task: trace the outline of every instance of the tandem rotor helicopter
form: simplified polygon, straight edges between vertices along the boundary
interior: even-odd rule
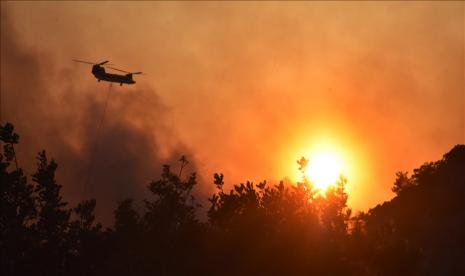
[[[130,72],[123,70],[111,67],[106,64],[110,61],[104,61],[99,63],[95,63],[81,60],[73,59],[73,61],[83,63],[94,65],[92,67],[92,73],[99,82],[103,81],[119,83],[122,87],[123,83],[128,85],[137,83],[133,79],[133,75],[142,74],[142,72]],[[124,75],[108,73],[105,70],[104,66],[117,71],[122,72],[127,74]]]

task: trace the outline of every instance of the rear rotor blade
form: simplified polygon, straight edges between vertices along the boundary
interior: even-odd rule
[[[130,72],[123,70],[119,69],[109,66],[106,67],[117,71],[118,71],[126,73],[130,73]]]
[[[106,66],[106,68],[108,68],[121,72],[129,74],[134,74],[132,75],[139,74],[144,74],[141,72],[130,72],[123,70],[113,67],[109,66]]]

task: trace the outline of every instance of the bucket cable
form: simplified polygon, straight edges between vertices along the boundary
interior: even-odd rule
[[[95,157],[98,151],[98,147],[100,143],[101,135],[101,128],[104,121],[109,100],[111,92],[112,85],[110,84],[109,86],[107,95],[105,100],[104,105],[103,111],[96,130],[95,141],[92,148],[91,153],[88,169],[87,169],[85,185],[84,189],[85,189],[84,193],[87,192],[87,188],[88,188],[91,181],[91,175],[95,160]]]

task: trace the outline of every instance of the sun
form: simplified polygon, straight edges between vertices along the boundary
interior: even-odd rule
[[[326,190],[330,186],[336,183],[339,177],[343,172],[343,165],[342,158],[336,154],[332,152],[328,151],[321,151],[315,153],[309,157],[309,161],[304,173],[309,180],[315,187],[317,189],[321,191]]]
[[[354,192],[357,194],[360,190],[359,182],[365,181],[364,173],[360,170],[362,164],[367,167],[363,148],[360,148],[353,137],[344,132],[340,132],[318,131],[320,132],[304,133],[287,148],[282,159],[286,161],[282,166],[286,168],[288,172],[290,182],[297,183],[302,183],[302,181],[307,181],[315,188],[315,192],[324,196],[327,192],[329,187],[333,187],[338,183],[342,176],[344,180],[344,190],[349,194]],[[307,161],[301,163],[301,158]],[[351,196],[351,200],[356,197]]]

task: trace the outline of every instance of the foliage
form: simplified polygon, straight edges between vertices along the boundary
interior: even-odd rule
[[[415,169],[411,178],[405,178],[406,174],[399,174],[394,187],[403,187],[397,190],[397,196],[391,200],[370,210],[366,219],[366,233],[369,244],[368,250],[375,253],[371,266],[373,273],[406,274],[442,274],[455,275],[464,274],[465,270],[465,239],[463,235],[465,228],[465,174],[463,169],[465,165],[465,145],[457,145],[439,161],[426,163],[419,168]],[[381,258],[388,258],[389,262],[385,263],[380,262]],[[409,184],[398,185],[399,179]]]
[[[30,257],[34,247],[33,223],[37,214],[33,193],[34,185],[29,184],[22,170],[16,166],[13,170],[9,168],[12,161],[16,161],[16,155],[13,146],[19,142],[19,137],[14,131],[14,126],[8,123],[4,126],[0,126],[0,139],[3,145],[3,151],[0,155],[0,240],[0,263],[1,271],[5,275],[11,273],[14,268],[22,265],[22,256],[26,256]]]
[[[304,175],[308,161],[304,157],[297,161],[303,179],[297,183],[280,182],[272,186],[265,181],[255,184],[249,181],[227,187],[223,173],[213,174],[213,183],[217,190],[210,196],[206,222],[199,221],[200,205],[192,194],[198,180],[195,173],[182,177],[189,163],[185,156],[180,157],[178,168],[163,165],[161,177],[148,185],[149,197],[140,204],[132,199],[120,201],[115,211],[114,227],[104,230],[95,220],[96,199],[86,200],[71,208],[61,197],[61,186],[56,180],[57,163],[42,151],[37,155],[37,168],[30,183],[18,164],[15,149],[20,139],[11,124],[5,124],[0,130],[3,151],[0,155],[0,236],[0,271],[2,275],[144,275],[148,274],[177,275],[207,274],[212,275],[253,275],[257,274],[314,275],[416,275],[421,274],[444,275],[465,275],[465,161],[465,145],[457,145],[439,161],[424,163],[409,176],[408,172],[398,172],[392,189],[396,197],[365,212],[353,215],[347,204],[346,179],[342,177],[322,195]]]
[[[94,219],[93,213],[96,204],[95,200],[85,201],[77,206],[74,211],[79,218],[79,221],[70,221],[72,210],[66,208],[67,204],[60,195],[61,186],[55,181],[55,172],[58,166],[52,159],[49,163],[45,150],[38,153],[37,171],[32,176],[33,183],[29,183],[18,163],[14,147],[19,141],[19,135],[13,132],[15,128],[7,122],[4,126],[0,126],[0,138],[3,145],[3,151],[0,155],[1,202],[0,223],[1,239],[0,237],[1,275],[62,274],[67,271],[75,273],[90,273],[88,264],[100,261],[87,257],[86,262],[77,262],[83,256],[90,256],[89,251],[98,254],[97,248],[88,249],[96,245],[86,239],[91,233],[99,240],[102,235],[99,225],[93,227]],[[15,168],[11,169],[11,161],[15,161]]]

